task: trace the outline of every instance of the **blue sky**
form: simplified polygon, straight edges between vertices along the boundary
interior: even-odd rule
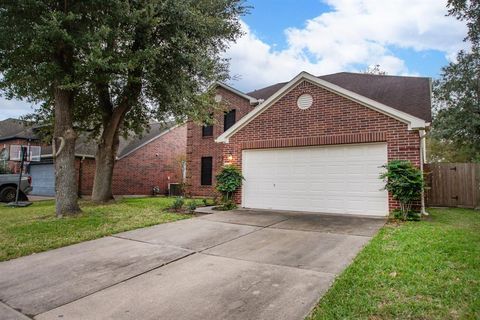
[[[253,7],[248,15],[242,17],[243,36],[232,44],[224,56],[230,59],[232,80],[230,84],[239,89],[246,92],[279,82],[288,81],[301,71],[305,71],[318,75],[342,71],[361,72],[370,66],[377,64],[390,75],[400,75],[438,77],[441,67],[453,59],[457,51],[466,47],[462,40],[466,33],[465,25],[450,17],[446,17],[446,0],[298,0],[246,0]],[[10,101],[0,98],[0,118],[17,117],[32,111],[31,104],[15,101]]]
[[[322,14],[333,10],[332,6],[325,2],[320,0],[250,0],[246,2],[254,8],[242,19],[251,29],[258,38],[266,43],[272,45],[275,50],[283,50],[288,48],[284,31],[289,28],[304,28],[307,20],[320,16]],[[438,50],[426,50],[416,51],[410,48],[405,48],[391,45],[387,48],[395,55],[405,61],[411,73],[434,78],[439,76],[441,67],[449,62],[444,51]],[[463,36],[459,36],[457,41],[461,41]],[[367,68],[366,64],[358,67]]]

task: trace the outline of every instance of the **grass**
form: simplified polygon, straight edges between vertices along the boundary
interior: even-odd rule
[[[313,312],[310,319],[480,319],[480,211],[465,209],[430,209],[430,216],[422,222],[389,223],[372,240],[349,267],[339,276]]]
[[[96,205],[86,201],[80,201],[83,213],[77,216],[58,219],[54,215],[54,201],[44,201],[36,202],[28,208],[11,208],[0,205],[0,262],[22,256],[44,251],[133,229],[189,218],[191,215],[179,213],[172,213],[167,209],[173,204],[174,198],[130,198],[120,200],[110,204]],[[203,202],[199,200],[195,202],[199,205]]]

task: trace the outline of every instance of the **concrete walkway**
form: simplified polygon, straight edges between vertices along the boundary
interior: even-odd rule
[[[5,262],[0,263],[0,320],[21,319],[191,319],[303,319],[327,290],[337,274],[343,270],[385,222],[381,219],[287,212],[238,210],[231,212],[221,212],[196,218],[131,231]]]

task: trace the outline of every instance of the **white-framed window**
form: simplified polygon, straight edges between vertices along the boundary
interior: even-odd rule
[[[29,149],[30,149],[28,155],[29,153],[29,161],[36,162],[40,161],[41,159],[41,147],[39,146],[30,146]]]
[[[10,156],[10,160],[13,161],[21,161],[21,145],[10,145],[10,153],[9,151]]]
[[[41,147],[39,146],[24,146],[26,154],[25,155],[25,161],[40,161],[41,157]],[[15,161],[21,161],[21,145],[10,145],[10,160]]]
[[[9,148],[5,147],[0,151],[0,160],[7,161],[9,158]]]

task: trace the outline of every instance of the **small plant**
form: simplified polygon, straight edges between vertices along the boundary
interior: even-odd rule
[[[195,201],[193,200],[189,202],[188,205],[188,209],[189,213],[194,213],[197,208],[197,205]]]
[[[176,197],[174,201],[171,208],[176,211],[181,211],[185,203],[183,197]]]
[[[231,210],[236,207],[235,203],[232,199],[233,193],[241,186],[243,178],[240,169],[233,165],[225,165],[216,177],[217,181],[216,189],[222,194],[222,207],[225,208],[229,207],[230,209],[224,209],[227,210]]]
[[[12,171],[9,166],[4,163],[0,163],[0,174],[11,174],[12,172]]]
[[[404,218],[403,212],[399,209],[396,209],[392,211],[392,214],[395,219],[400,219],[404,220],[413,221],[420,221],[421,219],[421,214],[417,212],[413,211],[408,212],[406,218],[405,220]]]
[[[221,207],[224,210],[229,211],[227,210],[232,210],[236,208],[237,208],[237,206],[235,202],[236,201],[230,200],[225,202],[224,202]]]
[[[415,201],[419,200],[424,186],[422,172],[409,161],[403,160],[394,160],[383,166],[387,171],[380,175],[380,178],[384,180],[386,184],[384,189],[390,192],[393,198],[399,201],[400,207],[400,213],[397,213],[400,219],[407,220],[410,214],[412,216],[412,206]]]
[[[208,206],[208,199],[204,198],[202,200],[204,206]]]

